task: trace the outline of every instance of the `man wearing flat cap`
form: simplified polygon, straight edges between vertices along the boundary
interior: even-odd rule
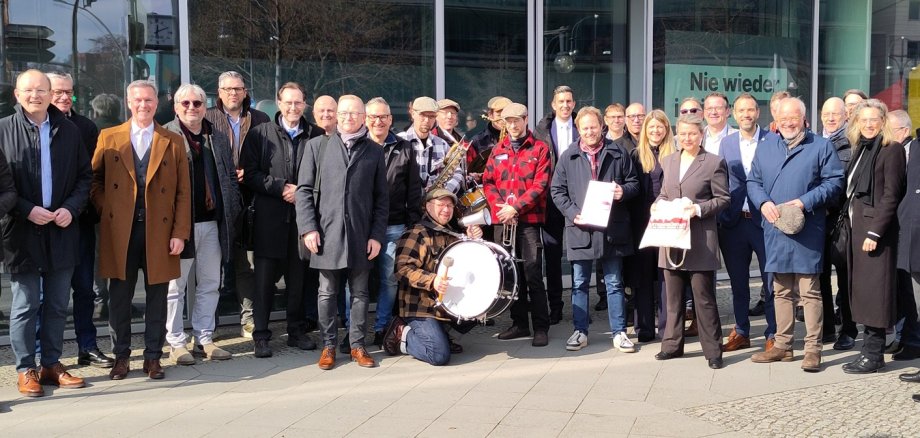
[[[508,105],[513,102],[509,99],[502,96],[496,96],[489,100],[487,117],[490,122],[485,129],[471,139],[472,147],[476,149],[477,153],[486,160],[493,147],[497,145],[502,136],[504,128],[504,122],[500,115],[502,110]]]
[[[397,245],[396,276],[399,281],[399,317],[394,318],[388,326],[384,340],[384,349],[389,355],[408,354],[424,362],[437,366],[448,364],[451,351],[450,340],[445,329],[452,322],[436,304],[437,295],[447,292],[449,278],[437,275],[439,256],[448,245],[458,240],[458,234],[463,232],[453,220],[457,197],[447,189],[433,189],[426,194],[424,217],[402,236]],[[468,226],[465,233],[470,237],[479,239],[483,234],[478,226]]]
[[[424,96],[413,100],[411,114],[413,125],[407,130],[399,134],[401,138],[410,142],[415,151],[420,170],[420,174],[424,188],[429,189],[438,178],[445,165],[444,160],[450,148],[448,143],[436,135],[431,135],[434,127],[439,109],[438,103],[430,97]],[[464,179],[463,169],[458,165],[455,169],[450,170],[453,174],[441,188],[446,188],[455,194],[461,192]]]
[[[501,115],[508,134],[494,149],[488,160],[483,177],[483,188],[490,207],[498,243],[504,243],[503,233],[510,235],[512,255],[523,260],[522,266],[523,280],[519,286],[519,296],[511,308],[512,326],[498,335],[499,339],[512,339],[530,336],[528,313],[534,327],[532,346],[539,347],[546,346],[548,342],[549,312],[545,286],[543,282],[543,248],[541,232],[545,217],[547,195],[552,165],[548,146],[534,137],[527,127],[527,109],[523,104],[511,103],[503,108]],[[505,233],[506,227],[512,227]]]

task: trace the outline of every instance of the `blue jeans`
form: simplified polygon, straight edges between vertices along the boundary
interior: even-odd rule
[[[79,250],[80,258],[79,264],[74,268],[71,284],[73,291],[73,309],[74,329],[78,346],[80,351],[94,350],[98,348],[96,339],[97,331],[93,318],[96,296],[94,288],[94,268],[96,240],[94,224],[87,225],[80,222]]]
[[[379,272],[379,289],[377,301],[376,314],[375,332],[382,332],[391,319],[393,309],[397,294],[397,284],[394,271],[397,242],[407,227],[403,224],[389,225],[386,231],[386,240],[383,244],[382,250],[376,259],[376,265]]]
[[[32,272],[11,274],[10,279],[12,294],[12,302],[10,314],[10,340],[12,349],[16,358],[16,372],[23,372],[36,367],[35,359],[36,351],[36,326],[41,311],[42,328],[40,333],[41,361],[42,366],[49,366],[59,362],[62,350],[63,334],[70,296],[70,285],[73,272],[73,267],[44,273]]]
[[[626,331],[625,299],[622,275],[622,257],[616,256],[608,256],[600,259],[604,272],[604,281],[607,290],[608,316],[610,327],[613,334]],[[590,282],[594,260],[571,261],[573,283],[572,294],[573,320],[575,329],[587,335],[589,322],[588,309],[588,289]]]
[[[449,338],[442,327],[441,322],[434,318],[404,318],[411,329],[406,336],[406,349],[408,354],[421,361],[437,366],[445,365],[449,362],[450,356],[450,347]]]

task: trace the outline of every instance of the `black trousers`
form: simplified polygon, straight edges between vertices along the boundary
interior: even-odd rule
[[[516,232],[516,251],[523,262],[518,264],[518,283],[519,289],[518,298],[511,306],[511,316],[513,325],[529,329],[531,321],[535,331],[547,331],[549,327],[549,309],[546,289],[543,282],[543,247],[541,226],[529,224],[518,224]],[[501,243],[504,225],[497,225],[495,228],[496,242]],[[531,316],[528,322],[528,312]]]
[[[684,347],[684,338],[683,334],[685,310],[684,290],[687,285],[691,286],[695,305],[701,345],[706,359],[712,359],[721,357],[721,326],[715,294],[714,282],[715,276],[713,271],[687,271],[663,269],[666,293],[667,319],[665,331],[661,345],[661,351],[671,353],[683,353]]]
[[[314,310],[317,298],[318,276],[317,271],[309,269],[308,263],[300,259],[296,239],[290,239],[287,252],[288,257],[284,259],[255,256],[254,260],[255,288],[253,296],[253,321],[254,325],[253,340],[270,339],[272,334],[268,327],[269,320],[274,301],[275,285],[279,273],[283,274],[286,287],[286,298],[287,330],[288,334],[300,335],[306,332],[306,305],[305,300],[307,296],[312,297]],[[308,271],[309,271],[312,293],[306,293]]]
[[[829,238],[826,237],[825,242],[823,269],[819,277],[819,281],[824,315],[823,333],[835,333],[834,303],[831,276],[831,267],[836,268],[837,278],[837,304],[840,308],[842,323],[840,333],[846,334],[855,339],[858,334],[856,325],[852,318],[848,296],[848,270],[845,255],[838,252]]]
[[[861,353],[872,361],[884,361],[884,354],[887,328],[881,328],[865,326],[863,347]]]
[[[168,283],[149,284],[148,279],[146,253],[146,234],[144,222],[135,221],[132,226],[127,253],[124,280],[112,278],[109,282],[109,325],[113,347],[113,354],[118,358],[129,358],[131,353],[131,332],[132,306],[139,269],[143,270],[145,279],[146,305],[144,318],[145,324],[144,340],[145,344],[144,359],[161,359],[166,333],[167,297]]]
[[[542,228],[542,237],[545,255],[546,288],[549,308],[553,311],[561,312],[564,305],[562,298],[562,263],[563,249],[564,217],[551,202],[547,202],[546,222]],[[495,225],[496,233],[501,229],[501,225]]]
[[[633,274],[634,278],[633,297],[635,305],[634,327],[637,335],[643,339],[651,339],[655,337],[655,320],[656,314],[655,301],[660,289],[655,284],[658,279],[657,259],[658,255],[658,248],[647,248],[639,250],[632,256],[630,266],[635,270]]]

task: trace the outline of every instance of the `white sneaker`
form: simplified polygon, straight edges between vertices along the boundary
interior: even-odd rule
[[[621,352],[628,353],[632,353],[636,352],[635,344],[630,340],[625,332],[619,332],[614,336],[613,341],[613,346]]]
[[[583,333],[577,330],[575,330],[571,337],[567,340],[566,345],[566,349],[570,351],[577,351],[588,345],[587,336]]]

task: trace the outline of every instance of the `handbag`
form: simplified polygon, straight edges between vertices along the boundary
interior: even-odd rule
[[[851,234],[851,228],[847,221],[850,201],[850,198],[846,198],[830,232],[829,237],[832,246],[840,255],[846,255],[849,249]]]
[[[683,265],[687,250],[691,249],[690,214],[686,209],[688,199],[682,198],[670,201],[664,200],[657,202],[655,211],[651,213],[648,225],[644,233],[639,246],[640,249],[648,247],[659,247],[665,249],[667,259],[672,268],[678,268]],[[682,249],[683,253],[678,264],[671,259],[671,252],[673,248]]]

